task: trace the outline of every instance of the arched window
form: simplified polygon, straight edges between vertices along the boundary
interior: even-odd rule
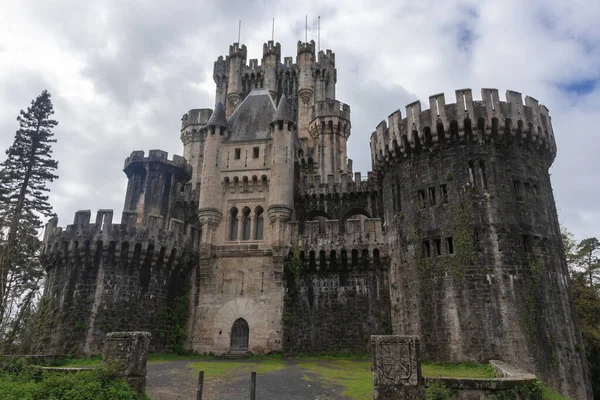
[[[347,251],[344,249],[342,249],[341,252],[341,267],[343,270],[347,270],[348,268]]]
[[[316,260],[315,253],[312,249],[309,253],[309,269],[310,271],[314,271],[316,268]]]
[[[251,225],[250,210],[248,207],[244,207],[242,211],[242,240],[248,240],[250,239],[251,229]]]
[[[254,239],[257,240],[263,240],[264,224],[263,209],[261,206],[257,206],[255,210],[255,235]]]
[[[351,253],[351,263],[353,267],[359,266],[358,265],[358,251],[357,249],[353,249]]]
[[[236,207],[233,207],[230,211],[230,228],[229,239],[233,241],[237,240],[238,226],[238,211]]]

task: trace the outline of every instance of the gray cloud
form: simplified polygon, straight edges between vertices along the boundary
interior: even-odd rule
[[[352,106],[352,135],[348,148],[356,170],[365,173],[370,167],[368,140],[376,125],[393,111],[420,97],[425,109],[428,95],[444,91],[448,102],[453,101],[455,88],[472,87],[476,94],[481,87],[511,88],[533,96],[550,108],[560,151],[551,173],[561,221],[579,237],[599,235],[600,207],[595,199],[600,195],[598,173],[600,161],[594,153],[599,141],[593,131],[600,121],[600,91],[597,85],[583,92],[565,90],[576,82],[600,80],[600,4],[577,0],[575,5],[556,0],[523,2],[518,0],[494,1],[459,0],[442,2],[432,0],[371,2],[362,0],[341,3],[333,1],[182,1],[129,1],[79,2],[74,0],[40,1],[18,1],[5,15],[7,23],[0,26],[0,148],[10,145],[16,128],[15,116],[45,87],[52,92],[59,126],[56,130],[60,179],[52,185],[52,199],[62,224],[69,223],[75,210],[81,208],[113,208],[120,212],[127,178],[121,171],[123,160],[132,150],[158,148],[180,155],[179,117],[190,108],[213,106],[212,62],[237,38],[238,19],[242,19],[242,42],[248,46],[249,58],[261,58],[262,43],[271,37],[271,18],[276,16],[275,39],[282,43],[282,56],[295,56],[297,40],[304,38],[304,15],[309,14],[309,39],[316,39],[316,15],[321,15],[321,47],[335,50],[338,70],[338,98]]]

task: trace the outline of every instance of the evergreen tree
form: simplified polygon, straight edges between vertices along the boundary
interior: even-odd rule
[[[37,251],[31,243],[36,243],[37,230],[43,225],[41,218],[53,216],[52,208],[48,200],[48,192],[47,183],[59,177],[54,173],[59,163],[52,158],[51,144],[56,142],[52,129],[59,123],[51,118],[54,113],[49,91],[44,90],[31,104],[26,110],[21,110],[17,119],[19,126],[12,145],[6,152],[7,158],[0,166],[0,217],[3,241],[0,250],[0,323],[7,305],[9,284],[8,280],[9,276],[18,276],[14,268],[30,264],[29,259]]]

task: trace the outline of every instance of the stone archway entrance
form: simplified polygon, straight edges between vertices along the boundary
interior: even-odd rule
[[[231,334],[231,338],[230,351],[248,351],[249,332],[249,328],[248,324],[244,318],[238,318],[234,323],[232,327]]]

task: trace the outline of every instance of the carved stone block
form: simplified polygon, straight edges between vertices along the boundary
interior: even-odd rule
[[[375,400],[402,399],[411,399],[416,398],[423,392],[423,385],[421,375],[421,371],[419,347],[419,340],[418,336],[371,335],[374,389]]]

